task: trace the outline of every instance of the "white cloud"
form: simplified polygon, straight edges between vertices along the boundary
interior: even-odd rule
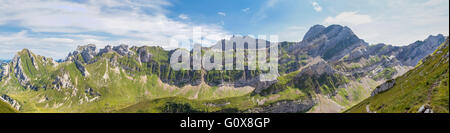
[[[358,12],[343,12],[334,17],[329,17],[325,19],[325,23],[328,24],[335,24],[352,25],[358,25],[370,23],[373,21],[371,17],[371,16],[368,15],[358,14]]]
[[[447,0],[429,0],[423,4],[426,6],[435,6],[440,4],[444,4],[445,1],[449,1]]]
[[[1,36],[0,41],[0,46],[10,49],[21,49],[25,48],[34,49],[41,51],[48,49],[45,53],[49,53],[52,51],[61,53],[48,55],[59,58],[63,58],[70,49],[75,49],[77,45],[82,45],[86,42],[105,43],[98,45],[114,44],[122,42],[127,42],[131,45],[136,45],[136,43],[150,43],[145,45],[158,45],[168,49],[175,48],[169,45],[170,39],[185,39],[192,36],[192,28],[198,26],[202,27],[205,35],[223,35],[227,33],[220,25],[214,24],[200,24],[200,25],[178,21],[170,18],[166,16],[166,6],[172,5],[164,0],[138,1],[104,0],[106,1],[89,0],[85,2],[53,1],[0,0],[0,24],[11,23],[30,30],[14,36]],[[53,33],[49,35],[37,37],[30,35],[34,33]],[[14,55],[6,55],[0,52],[0,58],[9,57]],[[180,19],[189,17],[180,15]],[[98,34],[89,34],[91,33],[100,33]]]
[[[242,9],[243,12],[248,13],[250,10],[250,8],[246,8]]]
[[[217,14],[222,16],[226,16],[226,13],[222,12],[218,12]]]
[[[23,31],[9,35],[0,35],[0,59],[10,59],[19,51],[24,48],[29,49],[38,54],[53,57],[57,57],[61,58],[67,55],[72,48],[71,48],[74,42],[74,40],[63,38],[44,38],[30,37],[28,31]]]
[[[189,18],[190,17],[185,14],[180,14],[178,17],[183,20],[188,20]]]
[[[408,45],[418,40],[422,40],[431,35],[443,34],[445,36],[449,35],[449,0],[438,1],[430,0],[425,2],[421,1],[415,1],[395,0],[397,1],[388,0],[387,3],[388,6],[383,9],[378,11],[374,14],[371,14],[373,22],[367,24],[354,26],[349,27],[361,38],[370,43],[385,43],[395,45]]]
[[[316,2],[312,2],[312,5],[315,11],[320,12],[322,11],[322,7]]]

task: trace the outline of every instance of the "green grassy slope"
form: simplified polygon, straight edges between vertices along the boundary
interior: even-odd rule
[[[0,113],[14,113],[17,111],[11,107],[11,106],[6,103],[5,103],[2,101],[0,101]]]
[[[20,103],[23,108],[22,112],[112,112],[144,101],[172,97],[179,97],[194,100],[210,100],[221,99],[231,97],[238,97],[249,94],[252,90],[248,88],[237,89],[233,88],[216,87],[203,84],[196,86],[186,86],[181,88],[176,86],[163,83],[160,79],[162,75],[176,73],[163,70],[162,64],[168,66],[167,52],[155,47],[148,47],[147,49],[152,55],[152,62],[148,63],[142,63],[137,61],[137,55],[127,56],[121,56],[114,52],[110,52],[94,58],[96,61],[90,64],[83,64],[89,74],[88,76],[83,76],[74,63],[70,61],[54,65],[49,61],[43,60],[43,57],[35,55],[26,49],[18,53],[19,59],[21,60],[24,73],[29,79],[32,88],[28,88],[20,85],[14,73],[9,73],[0,83],[0,93],[9,95]],[[55,88],[56,79],[65,80],[66,87]],[[9,71],[14,71],[11,66]],[[92,92],[86,92],[91,88]],[[33,57],[35,63],[31,62]],[[181,77],[179,76],[170,76],[173,77]],[[180,71],[179,74],[184,74]]]
[[[402,76],[395,79],[396,81],[395,85],[390,90],[376,95],[365,100],[346,111],[349,113],[366,113],[368,108],[371,112],[384,113],[416,113],[421,106],[426,105],[430,105],[433,111],[433,112],[444,113],[449,113],[449,59],[448,54],[449,52],[448,37],[446,42],[431,55],[423,60],[422,63]]]

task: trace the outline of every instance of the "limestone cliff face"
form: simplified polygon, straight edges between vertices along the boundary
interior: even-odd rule
[[[21,59],[20,56],[16,55],[13,60],[12,63],[12,64],[14,68],[14,73],[17,79],[22,86],[29,86],[30,79],[28,77],[25,73],[23,68],[23,64]]]
[[[1,64],[4,66],[1,67],[0,80],[1,82],[3,78],[3,77],[7,77],[9,75],[10,67],[9,69],[9,64],[3,64],[5,65]]]

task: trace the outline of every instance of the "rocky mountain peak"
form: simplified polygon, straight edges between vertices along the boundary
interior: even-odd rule
[[[353,36],[354,36],[359,39],[353,32],[349,27],[338,25],[331,25],[327,27],[326,27],[322,25],[314,25],[314,26],[309,29],[309,30],[305,35],[303,39],[303,41],[311,41],[324,35],[328,38],[347,38]]]
[[[322,32],[325,28],[326,30],[326,27],[322,25],[314,25],[314,26],[310,28],[308,32],[304,35],[303,39],[305,40],[306,38],[306,40],[315,36]]]
[[[326,27],[319,25],[314,25],[308,32],[305,36],[302,42],[301,41],[296,49],[301,49],[309,54],[313,56],[320,56],[324,59],[328,61],[334,61],[338,60],[355,49],[362,46],[367,46],[368,44],[356,36],[351,29],[345,26],[337,25],[331,25]]]
[[[113,50],[112,51],[112,46],[108,45],[106,46],[105,47],[105,48],[99,50],[99,51],[98,55],[102,55],[106,53],[112,52]]]
[[[88,63],[89,62],[97,55],[96,48],[95,44],[87,44],[89,45],[79,46],[78,45],[77,51],[75,51],[73,55],[75,55],[79,52],[83,58],[84,62]]]
[[[445,37],[441,34],[439,34],[435,36],[431,35],[426,39],[423,41],[417,41],[407,46],[403,47],[402,46],[402,50],[397,57],[398,57],[401,62],[405,65],[411,66],[415,66],[421,59],[433,52],[445,41]]]
[[[123,56],[126,55],[128,55],[130,52],[128,46],[129,45],[122,44],[118,46],[115,46],[111,49],[114,51]]]

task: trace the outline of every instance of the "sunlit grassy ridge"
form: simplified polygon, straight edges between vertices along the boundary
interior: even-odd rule
[[[368,109],[373,112],[382,113],[416,113],[420,107],[426,104],[430,105],[434,112],[445,113],[449,113],[449,59],[448,55],[449,51],[448,37],[444,44],[430,56],[425,58],[417,67],[403,75],[395,79],[395,83],[394,87],[387,91],[369,98],[349,109],[345,112],[367,112]]]
[[[179,71],[172,71],[168,64],[168,60],[169,52],[159,47],[144,47],[152,56],[152,62],[138,62],[137,55],[127,56],[121,56],[115,52],[109,52],[93,58],[94,62],[82,64],[88,74],[84,76],[73,61],[68,61],[57,64],[34,54],[27,50],[23,50],[17,54],[23,68],[24,73],[30,80],[26,83],[33,86],[30,88],[20,85],[12,67],[9,68],[11,73],[0,82],[0,93],[7,94],[15,99],[22,105],[21,112],[116,112],[126,107],[141,103],[140,102],[157,99],[172,99],[169,97],[177,97],[197,102],[231,98],[236,97],[242,98],[249,94],[254,90],[250,87],[221,87],[213,86],[203,83],[195,86],[187,85],[181,87],[169,84],[173,81],[181,80],[188,74],[193,74],[183,70]],[[213,71],[206,73],[212,76],[222,77],[232,82],[235,78],[236,72],[221,72],[219,76]],[[252,104],[240,104],[244,102],[253,102],[253,101],[241,99],[240,102],[233,104],[233,106],[243,106],[243,108],[252,107]],[[74,55],[75,61],[84,62],[82,55]],[[56,82],[64,80],[64,87],[56,87],[61,84]],[[200,71],[194,72],[200,78]],[[131,48],[132,52],[136,52],[136,49]],[[289,99],[283,97],[279,99]]]
[[[16,110],[12,108],[9,104],[5,103],[2,101],[0,101],[0,113],[15,113],[16,111]]]

